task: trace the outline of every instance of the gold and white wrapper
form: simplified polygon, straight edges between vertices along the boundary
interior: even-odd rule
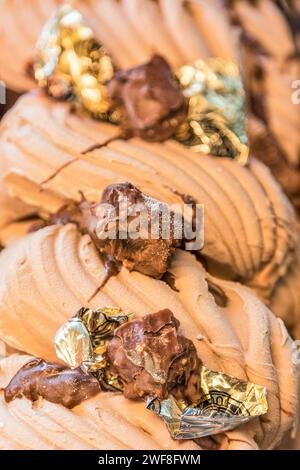
[[[181,67],[176,72],[176,76],[180,83],[183,93],[188,99],[188,114],[186,122],[182,124],[176,135],[177,140],[196,152],[224,157],[234,158],[243,165],[247,163],[249,151],[246,127],[245,106],[245,96],[243,84],[237,63],[231,60],[216,58],[210,58],[205,60],[197,60],[194,64]]]
[[[161,401],[156,398],[149,398],[147,402],[147,408],[158,414],[166,423],[173,438],[178,439],[194,439],[219,433],[235,428],[241,424],[267,412],[267,391],[263,386],[244,381],[220,372],[215,372],[201,365],[199,380],[199,392],[200,400],[196,403],[188,403],[183,400],[178,400],[170,394],[167,399]],[[108,342],[116,328],[123,323],[130,321],[133,314],[114,307],[93,309],[81,308],[73,318],[59,329],[55,337],[55,346],[57,356],[72,368],[81,367],[87,372],[96,376],[103,388],[113,391],[122,391],[123,386],[118,376],[112,374],[105,354]]]
[[[122,111],[113,107],[107,96],[107,85],[114,75],[115,70],[109,53],[96,41],[92,30],[84,20],[80,12],[66,5],[58,10],[45,26],[38,42],[37,54],[38,58],[35,68],[35,77],[41,87],[45,88],[52,97],[68,99],[76,106],[88,112],[92,117],[118,124],[122,123]],[[245,113],[245,95],[242,81],[238,66],[234,61],[220,58],[211,58],[203,60],[199,59],[195,63],[181,67],[174,74],[180,85],[182,92],[188,100],[188,110],[185,122],[181,124],[174,137],[178,141],[198,153],[232,158],[243,165],[247,163],[249,152]]]
[[[77,312],[76,316],[71,319],[58,330],[55,337],[55,348],[57,357],[72,368],[82,367],[85,371],[94,374],[104,388],[112,390],[121,390],[122,386],[118,378],[111,374],[105,357],[105,353],[107,348],[107,342],[115,329],[123,323],[128,321],[133,314],[130,312],[125,312],[118,308],[114,307],[105,307],[96,309],[86,308],[82,308]]]
[[[34,68],[36,80],[41,87],[46,89],[51,96],[61,99],[69,99],[77,106],[89,112],[92,116],[102,119],[111,120],[113,112],[110,108],[110,104],[106,96],[106,85],[113,76],[114,72],[114,67],[110,56],[103,46],[96,41],[93,31],[85,21],[80,12],[67,5],[63,5],[57,11],[45,25],[42,32],[37,45],[37,61]]]
[[[160,416],[166,423],[173,438],[178,439],[195,439],[220,433],[231,430],[244,423],[267,412],[268,408],[267,401],[267,392],[265,387],[238,379],[223,373],[214,371],[202,366],[200,375],[199,386],[201,399],[198,403],[190,405],[182,400],[177,400],[174,396],[170,395],[167,399],[161,401],[157,399],[149,399],[147,403],[147,408]]]

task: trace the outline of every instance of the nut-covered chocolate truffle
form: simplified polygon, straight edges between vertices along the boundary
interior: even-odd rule
[[[143,319],[129,322],[121,326],[115,330],[113,339],[109,342],[107,352],[112,371],[119,375],[124,385],[124,394],[127,398],[136,399],[155,397],[162,399],[166,398],[170,392],[193,401],[197,395],[197,385],[199,381],[199,375],[200,363],[193,343],[178,332],[179,323],[170,310],[165,309],[155,313],[146,315]]]
[[[169,209],[168,205],[144,195],[139,189],[129,183],[110,185],[104,190],[101,202],[93,204],[85,201],[79,206],[83,214],[82,230],[88,232],[105,260],[114,261],[122,265],[131,271],[135,270],[155,278],[161,278],[167,270],[170,257],[181,244],[181,239],[175,239],[176,233],[182,233],[182,219],[177,220],[174,213]]]
[[[112,101],[114,106],[121,108],[124,119],[123,123],[125,128],[132,134],[150,141],[162,141],[167,139],[175,134],[179,126],[184,120],[187,114],[187,101],[182,92],[179,85],[168,64],[161,56],[155,55],[149,62],[140,66],[130,69],[118,72],[110,82],[107,91],[108,95]]]
[[[7,403],[17,398],[25,397],[33,402],[37,401],[41,397],[53,403],[60,404],[68,408],[72,408],[78,405],[83,401],[88,399],[100,392],[100,385],[96,378],[89,374],[85,374],[80,368],[72,369],[62,365],[54,363],[48,363],[41,359],[34,359],[22,367],[12,379],[6,388],[4,394]]]
[[[84,199],[81,203],[69,202],[47,220],[32,225],[29,231],[33,232],[50,225],[74,223],[81,233],[90,235],[103,260],[107,274],[104,285],[111,276],[118,274],[122,265],[130,271],[134,270],[158,279],[162,278],[168,268],[171,256],[175,253],[176,248],[181,246],[183,238],[183,218],[181,213],[176,214],[168,204],[149,197],[143,193],[131,183],[121,183],[108,186],[103,192],[101,202],[91,202]]]

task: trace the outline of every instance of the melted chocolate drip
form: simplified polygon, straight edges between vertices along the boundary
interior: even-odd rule
[[[30,62],[29,60],[25,67],[25,73],[27,77],[33,80],[35,80],[34,64],[34,60],[31,60]]]
[[[176,280],[174,274],[168,271],[163,275],[162,279],[172,290],[176,292],[180,292],[178,288],[177,290],[176,284]]]
[[[229,302],[229,299],[223,289],[212,281],[213,280],[207,279],[206,280],[208,285],[208,289],[209,291],[213,296],[217,305],[223,308],[227,307]]]
[[[89,300],[90,303],[99,293],[107,283],[110,279],[110,278],[118,275],[122,268],[122,263],[116,261],[115,259],[108,255],[100,255],[104,265],[105,275],[103,280],[100,285],[92,295]]]
[[[58,176],[59,174],[60,173],[69,166],[78,161],[78,158],[73,158],[73,159],[67,162],[62,165],[53,173],[39,184],[41,192],[42,191],[43,184],[44,185],[48,183]]]

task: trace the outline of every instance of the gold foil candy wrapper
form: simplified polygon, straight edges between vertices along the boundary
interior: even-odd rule
[[[77,108],[86,110],[92,117],[116,124],[122,124],[122,110],[113,107],[107,96],[107,85],[113,77],[115,71],[111,57],[104,47],[95,39],[93,31],[83,18],[80,12],[67,5],[63,5],[45,25],[37,45],[37,61],[35,65],[35,77],[39,85],[47,90],[48,94],[59,99],[69,99]],[[244,104],[245,98],[243,86],[238,66],[234,61],[220,58],[211,58],[204,60],[197,60],[194,64],[181,67],[175,73],[183,93],[188,100],[188,112],[185,122],[179,126],[175,137],[179,142],[200,153],[233,158],[243,165],[247,163],[249,151]]]
[[[192,65],[183,66],[176,71],[176,76],[180,83],[183,92],[189,101],[188,118],[180,127],[176,135],[176,139],[193,150],[200,153],[233,158],[243,165],[247,163],[249,151],[244,104],[245,98],[243,85],[238,66],[234,61],[218,58],[213,58],[205,60],[198,60]]]
[[[92,30],[84,20],[80,12],[65,4],[54,14],[44,27],[37,45],[37,61],[35,65],[35,78],[40,86],[47,89],[48,93],[55,98],[64,99],[68,98],[76,105],[82,107],[95,117],[102,119],[113,120],[114,113],[106,96],[106,85],[114,75],[114,67],[110,56],[103,46],[96,41]]]
[[[111,374],[105,358],[105,354],[108,340],[112,335],[115,329],[123,323],[128,321],[133,314],[114,307],[93,308],[81,308],[73,318],[63,325],[56,334],[55,339],[55,348],[57,356],[72,368],[83,367],[86,371],[95,375],[102,384],[107,388],[120,390],[121,388],[118,378]]]
[[[77,314],[77,317],[83,322],[91,336],[94,349],[102,345],[103,339],[107,337],[113,333],[114,329],[123,323],[127,322],[128,320],[133,314],[129,312],[123,312],[121,309],[112,307],[104,307],[96,309],[85,308],[81,308]]]
[[[86,363],[93,363],[94,354],[92,345],[88,331],[83,322],[77,318],[72,319],[61,327],[56,334],[55,339],[56,356],[72,368],[76,368]]]
[[[235,428],[238,426],[266,413],[268,409],[267,400],[267,392],[265,387],[238,379],[220,372],[216,372],[202,366],[200,375],[199,388],[201,397],[198,403],[194,404],[189,404],[170,395],[167,399],[161,401],[156,398],[147,400],[147,408],[158,414],[166,423],[173,438],[178,439],[194,439],[221,433]]]

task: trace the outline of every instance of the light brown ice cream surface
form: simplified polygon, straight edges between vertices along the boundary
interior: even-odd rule
[[[276,446],[287,431],[292,428],[298,404],[298,373],[292,359],[293,354],[292,343],[281,320],[275,318],[265,306],[246,288],[231,282],[210,280],[220,287],[228,298],[227,307],[219,307],[208,286],[209,276],[191,254],[178,251],[170,269],[175,278],[176,286],[179,292],[172,290],[166,283],[123,269],[117,277],[111,279],[93,300],[90,306],[115,306],[135,312],[136,318],[165,307],[170,308],[181,324],[183,334],[194,342],[199,356],[206,366],[268,387],[269,414],[252,422],[244,435],[242,430],[236,430],[239,436],[233,446],[253,445],[253,437],[260,447],[267,448]],[[74,314],[83,305],[87,305],[88,300],[99,284],[103,268],[93,244],[88,236],[82,237],[72,224],[64,227],[57,226],[47,227],[22,239],[1,253],[0,322],[1,337],[11,346],[46,359],[54,359],[53,336],[60,325]],[[23,401],[16,401],[7,406],[30,409],[29,405]]]
[[[101,143],[118,134],[118,127],[99,123],[86,117],[70,113],[68,105],[53,102],[36,91],[21,98],[2,123],[0,149],[5,170],[3,181],[8,192],[28,204],[40,207],[44,212],[54,213],[69,200],[81,200],[81,191],[88,200],[100,201],[103,189],[109,184],[130,181],[146,194],[164,202],[184,204],[179,194],[188,194],[205,207],[205,234],[204,247],[201,253],[210,272],[218,276],[238,280],[253,287],[278,315],[289,319],[290,325],[295,323],[298,310],[298,295],[294,282],[289,283],[290,278],[297,278],[298,268],[296,251],[298,243],[298,232],[296,216],[289,202],[265,166],[251,158],[249,169],[245,168],[228,159],[205,156],[189,151],[181,145],[171,141],[153,144],[137,139],[127,141],[117,140],[83,156],[82,152],[96,142]],[[293,293],[289,305],[276,299],[283,279]]]

